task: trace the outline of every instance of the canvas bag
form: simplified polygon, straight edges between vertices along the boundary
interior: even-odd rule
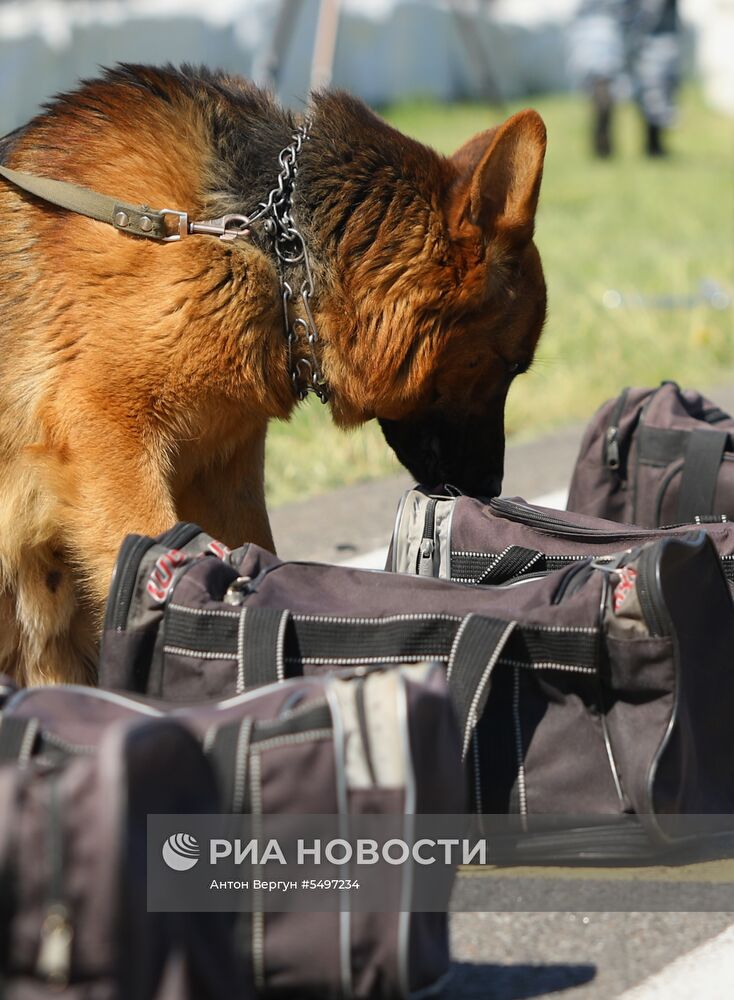
[[[626,388],[616,399],[606,402],[593,417],[584,436],[572,478],[567,510],[651,528],[723,517],[734,521],[734,419],[695,390],[682,390],[675,382],[664,382],[658,389]]]
[[[148,913],[146,903],[145,837],[148,811],[192,812],[217,810],[217,795],[213,774],[196,741],[184,727],[164,719],[153,727],[147,721],[106,725],[92,754],[85,743],[70,755],[61,741],[36,756],[41,736],[37,719],[2,715],[0,733],[0,982],[6,1000],[37,1000],[62,994],[76,1000],[225,1000],[253,996],[238,969],[229,940],[230,915]]]
[[[308,563],[288,563],[251,544],[222,560],[206,555],[180,568],[164,603],[154,601],[138,563],[118,566],[118,579],[135,580],[126,589],[134,595],[125,612],[105,633],[101,657],[101,682],[183,701],[234,693],[302,674],[318,674],[340,665],[358,666],[429,659],[445,663],[475,810],[522,817],[592,815],[608,824],[601,843],[595,830],[578,833],[589,857],[633,858],[676,840],[667,818],[684,814],[732,813],[734,805],[734,747],[730,721],[734,700],[731,650],[734,646],[734,608],[716,551],[703,531],[625,551],[609,564],[582,559],[565,569],[501,586],[474,588],[451,582]],[[542,844],[543,856],[578,857],[579,841],[561,835]],[[143,649],[149,654],[134,662],[129,651]],[[529,857],[533,848],[529,839],[522,848]]]
[[[447,694],[444,672],[439,666],[426,663],[403,668],[300,679],[259,689],[226,701],[176,708],[161,702],[124,696],[120,693],[69,685],[25,689],[10,695],[0,719],[0,750],[10,774],[19,769],[7,766],[21,746],[27,761],[90,766],[92,749],[102,754],[110,730],[145,720],[148,731],[175,725],[192,744],[191,733],[204,748],[191,771],[212,765],[219,797],[196,800],[194,780],[190,796],[197,808],[167,809],[172,800],[163,793],[153,812],[195,811],[252,813],[255,802],[262,816],[320,814],[349,817],[363,814],[404,816],[407,824],[416,813],[464,813],[465,799],[457,732]],[[446,912],[386,912],[377,914],[357,912],[242,913],[220,939],[227,942],[245,972],[245,982],[261,996],[279,995],[396,998],[439,989],[450,969]],[[396,892],[410,876],[409,868],[395,869]],[[186,780],[187,762],[183,756],[171,781]],[[76,871],[77,883],[89,882],[98,873]],[[222,916],[202,913],[197,919],[220,921]],[[72,800],[68,807],[70,822],[76,814]],[[108,944],[103,924],[96,933]],[[100,850],[110,838],[98,835]],[[113,797],[114,786],[100,790]],[[228,997],[247,996],[232,989]],[[91,933],[84,922],[80,933]]]
[[[407,491],[400,503],[388,555],[387,568],[394,572],[436,577],[474,585],[502,584],[520,576],[556,570],[589,556],[599,561],[610,560],[621,548],[636,546],[667,537],[679,536],[696,529],[696,524],[655,530],[626,525],[587,515],[549,509],[530,504],[520,498],[498,497],[488,501],[439,490],[431,492],[418,488]],[[716,546],[727,580],[734,586],[734,523],[718,522],[701,525]]]

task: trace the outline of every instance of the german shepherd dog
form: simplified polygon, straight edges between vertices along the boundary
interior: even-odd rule
[[[532,239],[546,144],[545,125],[535,111],[527,110],[473,138],[448,159],[399,133],[348,94],[327,91],[311,96],[309,137],[301,144],[289,218],[305,239],[313,277],[312,328],[297,294],[285,305],[274,240],[257,223],[240,239],[201,235],[169,243],[144,239],[43,200],[0,178],[0,668],[23,683],[94,682],[96,638],[117,549],[128,532],[156,535],[178,520],[193,520],[229,546],[248,540],[272,548],[262,482],[267,421],[290,416],[297,399],[293,382],[314,368],[328,384],[332,417],[343,428],[377,417],[399,458],[420,482],[450,482],[469,492],[493,496],[500,490],[504,450],[503,406],[511,381],[530,365],[545,318],[546,296],[541,263]],[[273,188],[300,119],[244,79],[202,70],[121,66],[53,101],[42,114],[0,142],[0,161],[5,167],[63,181],[136,204],[187,211],[191,218],[251,213]],[[295,316],[290,350],[284,332],[284,311]],[[289,350],[311,360],[293,371]],[[305,333],[319,331],[307,353]]]

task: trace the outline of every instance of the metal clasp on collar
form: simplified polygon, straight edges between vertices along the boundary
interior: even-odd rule
[[[166,208],[159,211],[160,216],[174,216],[178,221],[178,231],[164,237],[162,242],[177,242],[191,235],[201,234],[217,236],[224,241],[232,241],[240,237],[248,236],[250,232],[248,228],[249,219],[245,215],[229,214],[216,219],[197,222],[189,222],[188,213]]]
[[[163,217],[168,216],[175,216],[178,220],[178,232],[167,236],[163,237],[162,242],[174,242],[179,241],[189,235],[190,231],[188,219],[188,213],[176,210],[165,208],[160,210],[159,215]]]
[[[199,222],[190,223],[187,230],[191,234],[205,234],[218,236],[221,240],[229,242],[241,237],[245,237],[251,235],[248,226],[250,221],[247,216],[239,214],[228,214],[215,219]]]

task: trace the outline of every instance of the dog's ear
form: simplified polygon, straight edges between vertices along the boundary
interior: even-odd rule
[[[542,118],[534,110],[525,110],[514,115],[499,127],[474,137],[458,150],[451,159],[454,166],[463,177],[459,195],[460,205],[454,207],[454,217],[480,228],[486,243],[501,234],[516,244],[524,243],[532,237],[546,150],[546,130]]]

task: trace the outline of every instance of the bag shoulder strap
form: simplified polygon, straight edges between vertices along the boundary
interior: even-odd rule
[[[731,415],[715,405],[701,412],[700,419],[709,424],[715,424],[732,420]]]
[[[456,634],[448,663],[447,674],[448,685],[460,728],[462,744],[462,760],[466,757],[473,732],[486,706],[490,691],[492,674],[517,624],[515,621],[508,621],[470,614],[463,621]]]
[[[287,610],[260,608],[253,615],[251,609],[243,608],[239,622],[237,647],[238,675],[237,690],[242,691],[263,685],[286,680],[285,652],[286,630],[291,616]]]
[[[218,727],[205,737],[205,750],[214,765],[220,792],[222,812],[239,814],[249,812],[249,798],[247,785],[249,756],[253,725],[253,721],[249,716],[235,723]]]
[[[678,523],[692,523],[697,516],[706,516],[714,514],[716,489],[721,463],[729,441],[729,435],[725,431],[697,428],[689,434],[685,450],[683,471],[676,515]]]

